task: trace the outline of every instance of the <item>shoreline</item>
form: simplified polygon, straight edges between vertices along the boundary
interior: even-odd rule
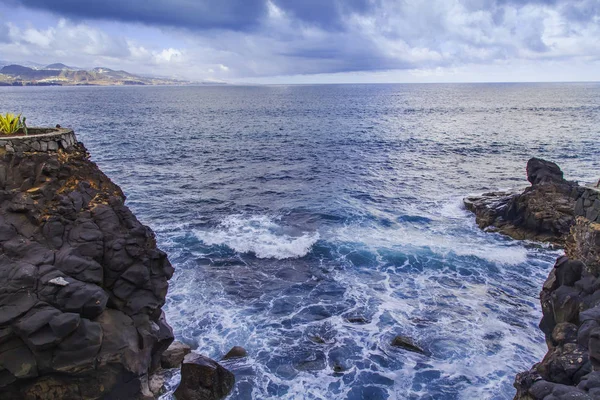
[[[514,385],[517,390],[514,400],[546,400],[576,399],[592,400],[600,395],[600,190],[579,186],[577,182],[566,181],[558,165],[544,160],[532,158],[527,165],[527,173],[531,186],[521,193],[494,192],[465,198],[464,202],[467,209],[474,213],[480,228],[489,231],[498,232],[518,240],[525,239],[553,243],[565,250],[565,255],[558,258],[543,286],[540,295],[542,318],[539,327],[545,334],[548,350],[544,358],[528,371],[517,374]]]

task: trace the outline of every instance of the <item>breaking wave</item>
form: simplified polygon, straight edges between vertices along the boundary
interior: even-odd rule
[[[304,232],[286,232],[289,230],[280,225],[272,218],[265,216],[255,216],[233,215],[224,218],[216,228],[209,230],[196,230],[195,234],[203,243],[209,246],[220,245],[226,246],[240,253],[253,253],[256,257],[265,259],[270,258],[279,260],[304,257],[309,253],[312,247],[319,239],[319,233],[315,232],[310,233]]]

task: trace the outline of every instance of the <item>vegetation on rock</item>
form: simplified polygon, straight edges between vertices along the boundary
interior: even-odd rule
[[[12,134],[16,133],[20,130],[25,130],[25,118],[21,118],[22,114],[16,115],[10,113],[6,113],[5,115],[0,114],[0,134]]]

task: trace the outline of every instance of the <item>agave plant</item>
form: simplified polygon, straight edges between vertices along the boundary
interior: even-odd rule
[[[24,124],[25,118],[21,119],[21,114],[17,115],[6,113],[6,115],[0,114],[0,133],[5,134],[13,134],[22,129],[26,130],[25,123]]]

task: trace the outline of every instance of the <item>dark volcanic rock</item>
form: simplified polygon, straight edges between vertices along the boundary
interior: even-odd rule
[[[533,185],[544,184],[548,183],[553,184],[561,184],[564,182],[563,173],[557,164],[541,159],[533,158],[528,161],[526,169],[528,181]]]
[[[428,353],[419,346],[415,341],[408,337],[400,335],[395,336],[391,342],[391,345],[395,347],[402,348],[409,351],[423,354],[427,355]]]
[[[478,196],[469,197],[464,200],[465,207],[476,215],[476,221],[481,228],[485,228],[502,233],[517,239],[527,239],[564,244],[571,228],[575,223],[575,204],[586,193],[586,189],[580,186],[575,182],[566,181],[560,168],[554,163],[532,157],[527,164],[527,177],[532,185],[519,194],[503,192],[493,192]]]
[[[185,358],[181,370],[181,382],[175,393],[176,400],[216,400],[221,399],[228,395],[234,386],[235,380],[234,375],[216,362],[210,359],[195,353],[190,353]]]
[[[560,399],[595,399],[600,398],[600,381],[597,370],[600,366],[600,279],[597,274],[591,273],[587,267],[581,262],[562,256],[557,261],[544,285],[540,296],[543,314],[540,327],[545,334],[548,347],[548,351],[544,359],[529,371],[518,375],[515,382],[517,393],[516,400]],[[594,386],[597,381],[599,386]]]
[[[125,198],[121,190],[107,178],[90,159],[83,145],[79,143],[45,151],[29,152],[0,149],[0,391],[3,399],[33,398],[38,399],[133,399],[147,396],[147,374],[160,364],[160,356],[173,340],[173,335],[161,311],[173,269],[164,253],[157,248],[152,231],[141,224],[124,204]]]
[[[530,370],[517,375],[514,385],[517,390],[515,400],[535,400],[600,399],[600,192],[594,188],[581,187],[575,183],[564,180],[562,171],[555,163],[533,158],[527,164],[528,179],[532,185],[521,194],[491,193],[478,197],[464,199],[466,207],[476,214],[478,224],[483,228],[488,227],[518,239],[543,240],[565,245],[566,256],[559,257],[544,284],[540,296],[543,315],[539,327],[545,334],[548,350],[546,356]]]

